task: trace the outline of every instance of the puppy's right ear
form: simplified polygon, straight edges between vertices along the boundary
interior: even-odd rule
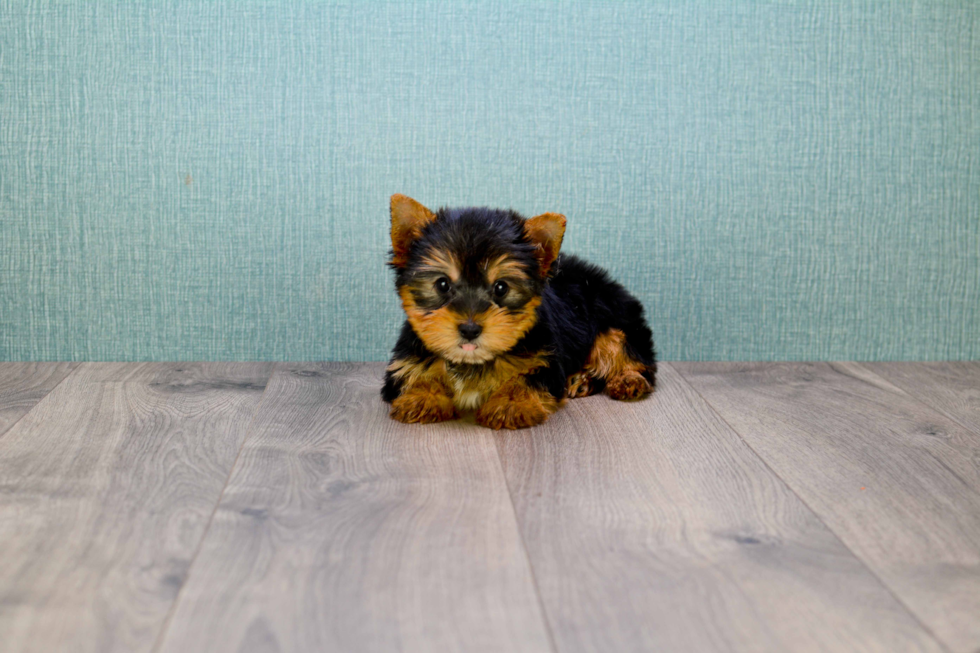
[[[545,279],[550,274],[552,265],[558,256],[566,225],[566,219],[563,215],[555,213],[545,213],[526,220],[524,228],[525,234],[528,239],[535,247],[535,255],[540,265],[540,276]]]
[[[392,249],[393,253],[391,265],[395,267],[404,267],[408,261],[408,256],[411,245],[421,234],[424,228],[435,219],[436,215],[424,206],[411,198],[400,194],[395,194],[390,199]]]

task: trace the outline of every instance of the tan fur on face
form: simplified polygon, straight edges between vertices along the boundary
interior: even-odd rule
[[[536,322],[537,318],[537,309],[541,302],[540,297],[534,297],[525,304],[519,311],[513,312],[495,305],[475,317],[475,321],[483,326],[483,332],[478,340],[480,346],[485,348],[495,355],[508,351],[519,341]]]
[[[536,322],[536,310],[541,301],[539,297],[532,298],[520,311],[513,313],[496,305],[472,318],[483,327],[483,331],[475,342],[478,346],[476,359],[469,358],[460,348],[459,324],[469,319],[445,307],[428,312],[418,308],[410,288],[406,286],[399,291],[404,311],[413,329],[429,350],[454,363],[484,363],[511,349]]]
[[[485,264],[487,283],[492,287],[495,282],[502,278],[508,278],[527,279],[527,272],[522,264],[506,255],[502,255]]]
[[[418,269],[421,272],[428,272],[445,275],[454,283],[460,279],[461,273],[461,266],[458,260],[452,253],[440,250],[431,250],[422,257]]]
[[[448,358],[458,347],[460,340],[458,326],[461,321],[446,306],[432,311],[425,311],[418,308],[409,287],[402,287],[399,292],[404,310],[411,326],[429,350]]]

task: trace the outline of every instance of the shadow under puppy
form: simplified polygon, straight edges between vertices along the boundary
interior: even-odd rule
[[[654,389],[656,365],[651,333],[644,318],[642,305],[603,270],[571,255],[558,254],[567,222],[561,214],[547,213],[527,219],[512,211],[483,208],[441,209],[435,214],[411,198],[397,194],[391,197],[391,266],[396,272],[396,287],[407,317],[385,375],[382,398],[391,404],[391,416],[398,421],[427,423],[457,418],[461,410],[475,409],[476,422],[491,428],[523,428],[542,423],[568,397],[582,397],[602,391],[615,399],[639,399]]]

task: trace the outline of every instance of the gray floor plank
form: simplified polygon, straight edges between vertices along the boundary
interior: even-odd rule
[[[69,374],[79,364],[64,362],[0,362],[0,437]]]
[[[378,395],[382,365],[282,364],[273,377],[255,425],[226,490],[163,641],[161,651],[545,651],[551,648],[491,433],[472,424],[403,425],[391,420]]]
[[[980,434],[980,362],[970,362],[860,363],[865,367],[899,387],[912,396],[928,404],[939,412]]]
[[[676,366],[706,400],[933,632],[954,651],[974,653],[980,646],[980,444],[975,434],[921,403],[856,363],[801,363],[793,364],[687,363]]]
[[[271,372],[271,364],[216,363],[148,364],[83,363],[0,439],[0,639],[4,653],[27,651],[150,651],[160,632],[222,490]]]
[[[529,431],[497,433],[497,443],[546,614],[560,652],[587,651],[933,651],[943,649],[867,569],[667,364],[663,366],[654,396],[636,403],[614,402],[603,396],[574,400],[541,426]]]

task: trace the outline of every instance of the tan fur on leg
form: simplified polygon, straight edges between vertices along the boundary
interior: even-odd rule
[[[593,378],[601,378],[606,380],[605,392],[613,399],[622,400],[638,399],[653,391],[653,387],[641,374],[645,369],[645,365],[629,357],[625,350],[625,334],[620,329],[610,329],[597,337],[587,361],[581,373]]]
[[[455,419],[458,415],[448,390],[444,385],[432,382],[420,382],[407,388],[393,401],[390,414],[394,419],[406,423],[430,423]]]
[[[476,423],[495,429],[516,429],[529,427],[542,423],[557,410],[559,403],[552,395],[545,390],[528,386],[524,376],[518,376],[500,387],[476,412]]]
[[[650,383],[637,372],[633,371],[628,371],[607,380],[605,392],[612,398],[619,400],[628,400],[639,399],[653,391]]]
[[[595,389],[591,376],[584,372],[579,372],[568,377],[566,387],[566,395],[570,398],[579,398],[588,396],[595,393]]]
[[[393,361],[388,368],[395,378],[400,379],[404,384],[401,394],[392,401],[391,417],[405,423],[429,423],[454,419],[459,416],[453,403],[452,393],[446,382],[445,365],[443,361],[429,362],[412,358]]]

